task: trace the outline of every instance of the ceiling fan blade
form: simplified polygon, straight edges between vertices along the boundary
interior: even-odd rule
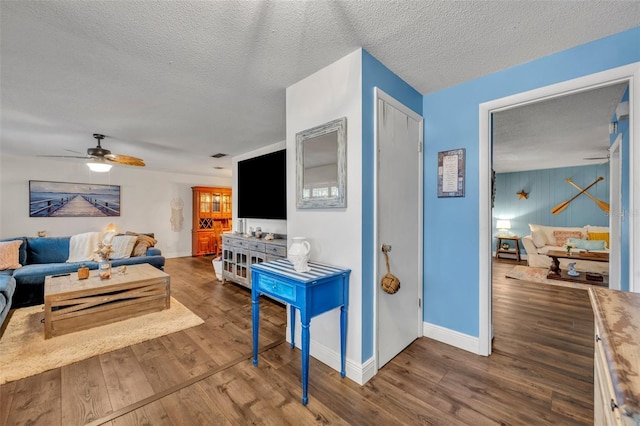
[[[37,157],[41,157],[58,158],[69,158],[88,159],[93,157],[87,156],[73,156],[55,155],[37,155]]]
[[[582,159],[587,160],[608,160],[609,158],[609,156],[604,156],[606,157],[585,157]]]
[[[132,166],[146,166],[143,160],[135,157],[123,155],[113,154],[108,154],[103,157],[112,162],[119,164],[127,165]]]
[[[77,151],[69,149],[64,149],[65,151],[77,154],[82,155],[82,152]]]

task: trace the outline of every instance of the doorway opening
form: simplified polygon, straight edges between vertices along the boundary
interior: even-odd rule
[[[492,254],[493,220],[491,201],[492,138],[492,117],[493,113],[550,99],[610,85],[627,82],[629,86],[630,112],[629,117],[629,173],[628,177],[629,187],[629,211],[637,211],[638,200],[633,197],[634,189],[640,187],[637,174],[633,173],[634,165],[640,164],[640,155],[634,149],[634,130],[640,127],[638,113],[633,107],[640,98],[640,62],[553,85],[484,103],[479,106],[480,149],[479,154],[479,222],[479,240],[480,250],[479,275],[480,283],[479,353],[488,356],[491,352],[492,326],[492,296],[491,289],[492,275],[491,270]],[[633,259],[640,240],[640,229],[634,225],[634,216],[629,214],[629,234],[628,253],[629,259]],[[640,266],[629,261],[629,291],[639,291],[637,280],[640,270]]]

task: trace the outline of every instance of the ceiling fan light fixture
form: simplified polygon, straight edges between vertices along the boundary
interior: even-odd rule
[[[111,167],[113,166],[97,159],[95,159],[87,163],[87,165],[91,171],[101,173],[110,171]]]

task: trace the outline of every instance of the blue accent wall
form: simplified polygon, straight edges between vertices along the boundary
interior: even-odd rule
[[[479,260],[477,252],[479,245],[478,177],[479,173],[479,125],[478,112],[479,104],[507,96],[640,61],[640,27],[626,31],[443,90],[423,96],[423,108],[425,144],[424,161],[424,321],[472,336],[479,336]],[[456,148],[466,148],[466,181],[465,198],[436,198],[437,152]]]
[[[422,115],[422,95],[410,86],[370,54],[363,49],[362,54],[362,216],[362,274],[362,319],[362,363],[373,356],[373,345],[374,329],[373,316],[375,307],[373,303],[376,284],[376,279],[373,275],[373,270],[375,259],[372,258],[375,231],[373,222],[374,206],[374,153],[375,149],[374,130],[375,123],[374,110],[375,94],[373,88],[377,87],[418,114]]]
[[[605,178],[587,190],[591,195],[605,202],[609,203],[609,168],[608,163],[586,166],[570,167],[496,174],[496,194],[493,214],[494,218],[493,227],[495,228],[495,219],[509,219],[511,223],[511,233],[522,237],[530,234],[529,224],[556,226],[581,227],[586,225],[609,226],[609,216],[585,195],[581,195],[571,202],[565,210],[556,215],[550,213],[554,207],[576,195],[580,191],[565,181],[569,178],[580,187],[584,188],[600,177]],[[527,199],[520,199],[517,194],[523,189],[530,194]],[[494,238],[492,247],[496,247],[496,239]],[[498,230],[494,230],[495,236]]]

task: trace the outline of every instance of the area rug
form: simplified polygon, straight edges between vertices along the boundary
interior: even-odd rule
[[[44,305],[34,306],[15,310],[0,341],[0,384],[24,378],[98,355],[192,327],[203,323],[204,321],[172,297],[170,309],[144,315],[106,325],[51,338],[44,340]]]
[[[592,285],[553,279],[547,279],[548,269],[542,268],[534,268],[522,265],[518,265],[505,275],[508,278],[512,278],[527,281],[548,284],[558,286],[583,289],[594,288]]]

